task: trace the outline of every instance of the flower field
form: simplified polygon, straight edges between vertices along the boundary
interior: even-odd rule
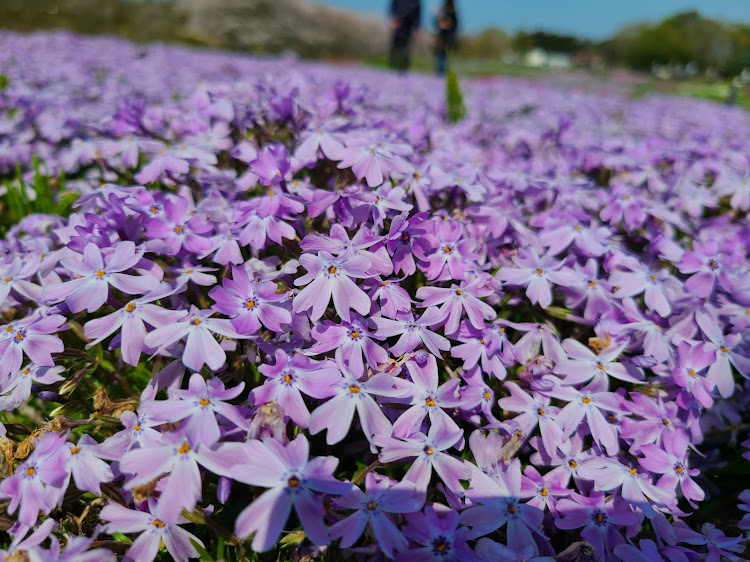
[[[0,439],[0,544],[7,559],[36,561],[177,560],[564,560],[683,561],[741,559],[750,525],[748,410],[750,396],[750,113],[699,101],[665,96],[630,100],[615,88],[590,89],[500,78],[462,82],[463,108],[448,107],[442,80],[284,58],[265,58],[69,35],[1,33],[0,38]]]

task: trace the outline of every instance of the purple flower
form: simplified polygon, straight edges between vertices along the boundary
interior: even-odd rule
[[[451,428],[442,422],[442,418],[437,418],[430,428],[428,434],[416,433],[407,438],[395,438],[384,435],[376,436],[374,442],[381,450],[379,457],[380,462],[387,463],[406,458],[414,458],[403,479],[412,482],[416,485],[418,491],[423,495],[427,492],[433,470],[437,473],[450,491],[458,496],[463,496],[464,490],[459,480],[467,480],[471,473],[469,467],[461,460],[445,452],[456,444],[462,436],[462,432]]]
[[[441,321],[441,315],[436,307],[426,309],[420,318],[416,320],[411,312],[398,315],[396,320],[380,317],[371,317],[378,327],[375,335],[379,337],[389,337],[401,334],[398,342],[390,348],[390,352],[397,357],[411,351],[423,343],[432,354],[439,356],[441,351],[450,349],[450,342],[442,336],[428,329]]]
[[[682,521],[677,521],[675,524],[678,540],[692,545],[705,545],[707,549],[707,553],[702,557],[708,562],[719,562],[725,559],[736,561],[741,559],[733,553],[740,553],[744,552],[746,538],[742,535],[735,537],[727,537],[724,532],[717,528],[711,523],[703,523],[700,533],[693,531]]]
[[[32,384],[50,385],[65,379],[60,375],[66,368],[62,366],[50,367],[41,367],[33,363],[29,363],[23,369],[10,374],[10,379],[6,381],[1,385],[3,394],[0,397],[0,410],[10,411],[16,408],[22,404],[31,396],[32,388]]]
[[[205,363],[213,370],[217,370],[226,362],[226,352],[214,337],[212,333],[231,338],[244,338],[249,337],[238,333],[231,324],[230,320],[224,319],[211,318],[213,310],[202,310],[192,307],[189,314],[178,322],[164,325],[146,335],[143,343],[148,347],[157,349],[157,353],[165,348],[170,346],[183,338],[186,338],[185,348],[182,354],[182,360],[185,366],[194,371],[199,371]]]
[[[568,338],[561,344],[569,359],[558,362],[554,369],[555,374],[564,375],[563,383],[567,385],[574,385],[586,382],[593,378],[612,377],[620,380],[637,384],[642,380],[643,376],[640,370],[630,365],[615,361],[627,345],[627,341],[617,344],[612,344],[596,354],[576,340]]]
[[[714,399],[709,395],[712,386],[702,372],[715,361],[716,354],[708,349],[706,344],[692,345],[684,340],[679,346],[677,352],[677,363],[672,373],[675,383],[684,390],[681,394],[682,399],[677,402],[685,407],[694,400],[704,408],[711,408]]]
[[[316,325],[311,334],[317,343],[309,349],[309,353],[324,353],[335,349],[336,361],[346,365],[357,378],[364,374],[363,354],[368,366],[377,371],[379,366],[388,361],[388,353],[372,339],[378,336],[371,329],[376,328],[375,322],[370,318],[364,318],[355,314],[350,322],[346,322],[338,325],[329,321]]]
[[[478,298],[493,295],[494,291],[489,285],[489,276],[485,274],[476,276],[469,281],[465,281],[458,285],[453,284],[450,288],[430,287],[426,286],[418,289],[417,298],[424,300],[421,306],[426,307],[442,305],[439,309],[443,319],[447,319],[445,326],[445,332],[451,334],[456,332],[464,311],[473,326],[478,329],[484,328],[486,320],[491,320],[495,318],[496,314],[493,308]]]
[[[302,394],[318,399],[322,399],[335,396],[337,391],[332,387],[343,378],[339,370],[331,361],[313,361],[301,353],[290,356],[281,349],[275,351],[275,365],[264,364],[258,368],[267,379],[263,385],[255,387],[252,391],[250,401],[255,404],[264,404],[274,401],[280,405],[285,415],[292,419],[299,427],[307,428],[310,420],[310,413],[304,400]]]
[[[113,252],[104,258],[100,249],[95,243],[89,243],[84,247],[82,259],[66,258],[62,260],[63,266],[78,277],[63,283],[54,283],[44,286],[44,299],[49,302],[58,302],[64,299],[72,312],[76,313],[85,310],[92,312],[98,309],[107,301],[110,285],[127,294],[140,294],[147,293],[157,287],[159,280],[147,275],[136,276],[122,273],[136,265],[143,257],[143,250],[137,251],[134,243],[129,241],[117,243]]]
[[[120,461],[120,470],[133,476],[127,481],[126,488],[133,489],[153,481],[160,480],[160,494],[157,506],[160,514],[166,521],[177,521],[183,508],[191,512],[201,497],[202,484],[199,464],[216,473],[223,474],[229,471],[235,459],[229,450],[212,448],[188,438],[182,431],[166,433],[158,446],[135,449],[124,454]]]
[[[465,321],[460,328],[456,339],[464,343],[452,346],[450,355],[464,360],[463,369],[470,370],[476,366],[481,365],[481,371],[502,380],[506,377],[507,372],[502,359],[513,361],[509,356],[510,343],[504,349],[500,336],[500,332],[485,326],[480,330],[474,328],[470,323]],[[503,350],[507,353],[502,354]]]
[[[45,433],[35,444],[34,450],[28,458],[16,468],[15,472],[0,482],[0,497],[10,501],[7,510],[12,514],[18,509],[18,520],[21,524],[30,526],[36,523],[40,511],[47,514],[62,501],[69,475],[65,467],[70,451],[65,444],[66,436],[55,433]]]
[[[688,435],[684,431],[680,430],[665,435],[662,448],[652,444],[648,444],[641,447],[641,451],[646,457],[637,460],[644,468],[654,473],[663,475],[657,482],[658,487],[673,491],[678,483],[684,497],[694,509],[698,507],[693,500],[702,501],[705,496],[704,491],[690,478],[699,475],[698,469],[689,469],[687,465],[687,450],[690,443]]]
[[[182,420],[181,429],[192,443],[211,445],[219,440],[221,432],[217,419],[217,415],[229,421],[235,426],[246,430],[249,424],[240,414],[236,407],[226,402],[239,396],[244,388],[244,381],[230,389],[226,389],[220,378],[211,378],[208,382],[197,372],[190,377],[188,389],[174,388],[170,390],[170,399],[165,401],[159,400],[142,401],[140,405],[140,412],[152,421],[173,423]]]
[[[533,304],[538,304],[543,308],[549,307],[552,303],[552,294],[549,282],[564,286],[574,285],[577,277],[573,271],[563,266],[565,261],[556,261],[551,253],[545,254],[541,258],[535,250],[529,249],[524,255],[513,256],[512,261],[518,267],[501,267],[496,274],[497,278],[510,285],[526,286],[526,295]]]
[[[335,506],[347,509],[356,510],[345,518],[333,525],[330,529],[332,539],[341,538],[341,548],[347,548],[353,545],[362,534],[368,525],[377,542],[377,546],[390,558],[394,557],[395,553],[406,550],[409,543],[387,514],[392,513],[414,513],[422,507],[422,500],[416,493],[414,485],[409,481],[398,482],[370,471],[365,478],[366,493],[355,487],[348,493],[334,499]]]
[[[71,473],[76,486],[80,491],[88,491],[101,496],[101,483],[113,481],[114,477],[113,473],[109,466],[100,459],[97,451],[98,443],[88,435],[82,435],[76,445],[68,444],[70,452],[67,462],[66,471]]]
[[[408,145],[401,143],[387,143],[375,138],[361,137],[363,138],[352,138],[346,142],[346,148],[340,151],[336,159],[341,159],[338,168],[351,168],[357,179],[365,179],[369,187],[378,187],[389,175],[408,173],[409,168],[402,156],[410,153],[411,149]]]
[[[395,318],[399,312],[410,312],[412,301],[409,295],[399,284],[399,280],[395,279],[390,279],[382,280],[378,277],[374,277],[365,282],[373,288],[370,289],[369,296],[374,303],[379,300],[381,314],[389,318]]]
[[[367,270],[372,263],[364,256],[347,252],[338,257],[322,251],[316,255],[308,254],[300,255],[300,262],[307,270],[307,274],[295,280],[295,285],[299,286],[308,285],[295,296],[293,306],[294,312],[302,312],[312,309],[310,317],[314,322],[322,317],[332,296],[335,308],[340,318],[346,321],[350,320],[349,310],[354,309],[363,316],[369,314],[371,306],[371,300],[364,291],[355,284],[352,278],[368,278]]]
[[[616,527],[634,525],[640,522],[640,518],[637,514],[627,510],[623,504],[612,498],[607,501],[603,492],[594,492],[588,497],[575,493],[570,494],[571,499],[564,498],[558,501],[557,508],[559,515],[555,520],[555,524],[558,528],[566,530],[584,527],[581,533],[581,537],[593,545],[601,557],[606,557],[609,552],[618,545],[623,544],[624,540]]]
[[[715,351],[716,355],[716,360],[710,367],[707,374],[708,381],[716,386],[720,394],[724,398],[730,397],[734,390],[734,380],[731,370],[732,365],[744,378],[750,378],[750,360],[733,350],[744,340],[740,333],[732,333],[724,335],[715,314],[709,313],[699,310],[696,314],[696,322],[709,341],[705,345],[704,349],[708,352]]]
[[[42,287],[28,280],[36,274],[40,265],[40,259],[28,259],[22,260],[17,256],[11,263],[0,265],[0,304],[1,306],[10,295],[35,302],[39,302],[42,297]]]
[[[84,332],[87,338],[94,339],[85,347],[92,348],[117,330],[121,329],[119,340],[122,357],[125,362],[133,366],[137,366],[144,348],[144,341],[147,334],[146,325],[156,328],[173,324],[186,316],[188,311],[168,310],[150,303],[168,296],[175,291],[168,284],[163,283],[153,291],[144,296],[130,301],[117,311],[99,318],[92,319],[84,325]]]
[[[407,524],[404,528],[404,532],[407,537],[422,546],[400,553],[395,558],[396,562],[409,562],[415,560],[430,562],[444,562],[448,560],[454,560],[464,562],[475,562],[479,560],[466,542],[471,538],[468,529],[460,525],[459,514],[455,511],[439,504],[432,504],[425,507],[424,514],[418,512],[406,515]]]
[[[446,221],[438,223],[433,234],[426,235],[432,244],[432,253],[426,256],[418,255],[420,259],[419,267],[425,274],[428,280],[434,280],[451,279],[462,280],[468,271],[473,271],[476,256],[471,250],[471,243],[467,240],[461,240],[463,229],[461,224]]]
[[[177,255],[183,247],[189,252],[200,253],[208,251],[212,246],[209,234],[213,228],[203,215],[189,212],[190,201],[186,198],[179,195],[166,200],[164,207],[165,212],[163,217],[145,219],[144,223],[146,227],[146,236],[152,240],[159,240],[163,243],[165,251],[170,255]]]
[[[516,549],[532,546],[534,555],[539,554],[532,533],[539,533],[544,513],[538,508],[532,505],[521,503],[522,487],[522,477],[519,460],[514,459],[509,466],[503,468],[493,477],[478,471],[473,471],[469,487],[466,491],[466,496],[478,505],[466,509],[461,515],[461,522],[470,528],[472,537],[481,537],[507,524],[506,533],[509,547]]]
[[[578,474],[583,478],[593,480],[595,491],[610,491],[622,486],[621,496],[633,506],[637,506],[645,510],[651,510],[651,504],[665,507],[669,507],[676,503],[675,498],[668,492],[652,484],[644,474],[638,472],[637,468],[624,465],[614,458],[601,457],[588,459],[579,469]]]
[[[415,253],[421,259],[426,259],[431,247],[430,241],[425,236],[434,232],[435,222],[427,219],[427,213],[420,213],[408,218],[408,213],[403,213],[393,218],[387,240],[387,248],[389,253],[393,258],[393,263],[395,274],[401,271],[406,275],[412,275],[417,270],[414,258]]]
[[[178,526],[188,521],[181,517],[170,518],[165,515],[161,504],[153,505],[149,504],[149,511],[132,510],[114,503],[109,503],[101,510],[100,517],[104,520],[109,522],[105,527],[106,532],[131,533],[140,533],[125,555],[124,560],[130,562],[149,562],[155,559],[162,541],[170,554],[176,562],[188,562],[189,559],[199,557],[198,553],[190,542],[193,541],[203,547],[203,543],[200,539]]]
[[[577,430],[581,422],[585,419],[594,441],[603,447],[609,455],[614,455],[620,450],[616,426],[608,423],[605,417],[605,412],[620,412],[620,407],[616,394],[607,391],[608,380],[600,378],[596,378],[580,391],[568,386],[559,386],[549,392],[550,396],[569,402],[559,412],[556,417],[557,422],[562,426],[563,435],[566,439],[571,433]]]
[[[666,269],[654,270],[639,262],[634,260],[626,262],[631,271],[619,270],[612,272],[609,279],[609,284],[615,288],[615,296],[619,298],[630,297],[644,293],[646,306],[663,317],[669,316],[672,312],[672,307],[670,303],[677,291],[678,282],[672,277]]]
[[[126,428],[109,437],[97,447],[97,456],[112,460],[118,460],[130,450],[145,447],[154,447],[162,444],[162,433],[152,428],[162,424],[151,420],[146,415],[139,415],[131,411],[126,410],[120,416],[120,421]]]
[[[312,412],[309,423],[310,434],[314,435],[327,429],[326,442],[331,445],[342,441],[349,431],[356,410],[365,437],[372,443],[377,435],[391,435],[392,425],[372,396],[380,396],[401,397],[407,392],[401,380],[384,373],[378,373],[363,381],[358,380],[344,365],[338,364],[344,376],[331,389],[336,395]]]
[[[444,410],[460,407],[463,401],[458,390],[460,379],[456,378],[451,379],[438,387],[439,380],[437,362],[434,356],[425,352],[418,352],[415,356],[406,362],[407,369],[411,378],[412,382],[404,386],[409,388],[406,394],[410,399],[411,407],[400,415],[393,427],[393,434],[398,437],[407,437],[420,429],[425,416],[429,416],[431,424],[440,423],[446,427],[450,432],[461,431],[455,422]]]
[[[30,316],[20,321],[6,325],[0,334],[0,379],[20,370],[24,354],[36,365],[44,367],[55,367],[52,357],[52,353],[60,353],[64,350],[63,342],[54,334],[62,329],[66,320],[63,316],[56,314],[45,316],[40,313]]]
[[[330,539],[324,521],[325,517],[323,502],[316,492],[339,495],[351,490],[353,484],[336,480],[333,475],[339,460],[333,456],[309,458],[309,444],[304,435],[300,435],[285,446],[271,438],[262,441],[250,440],[231,449],[236,452],[236,462],[228,474],[235,480],[268,489],[240,513],[235,522],[235,534],[242,538],[253,534],[252,549],[258,552],[267,551],[275,544],[293,506],[301,522],[306,536],[315,545],[327,545]]]
[[[550,397],[535,393],[528,394],[515,383],[507,381],[503,384],[510,392],[511,396],[499,399],[498,403],[502,409],[520,413],[513,419],[528,436],[538,424],[546,453],[551,455],[563,440],[563,434],[561,426],[556,419],[558,409],[550,404]]]
[[[224,278],[222,286],[215,286],[209,292],[209,296],[215,301],[214,308],[221,313],[231,317],[231,323],[237,332],[246,335],[251,335],[256,333],[262,325],[271,330],[277,332],[282,332],[282,324],[290,324],[292,320],[289,311],[274,304],[287,298],[284,293],[277,294],[277,285],[271,282],[254,282],[244,268],[232,267],[232,279]]]

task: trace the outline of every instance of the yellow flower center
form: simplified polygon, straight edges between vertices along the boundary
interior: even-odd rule
[[[549,493],[548,489],[546,486],[541,490],[540,494],[544,497],[546,497]]]
[[[136,425],[133,427],[134,431],[140,431],[141,429],[141,425]]]
[[[491,395],[489,391],[485,391],[483,395],[485,399],[489,400],[491,397]]]
[[[177,226],[174,228],[174,232],[178,234],[182,234],[183,233],[183,229],[181,226]]]
[[[679,473],[681,473],[685,471],[684,467],[680,466],[676,468],[676,472]]]
[[[284,382],[288,384],[292,382],[293,380],[293,378],[291,374],[286,374],[284,377]]]
[[[604,371],[605,369],[604,365],[600,362],[598,363],[597,364],[597,369]]]
[[[429,397],[425,399],[425,402],[426,406],[431,407],[435,406],[436,405],[436,401],[431,397]]]
[[[210,402],[207,398],[202,398],[199,400],[199,404],[202,406],[207,406],[211,403]]]
[[[459,296],[463,295],[464,293],[462,289],[456,289],[455,293]]]
[[[288,479],[288,486],[291,488],[295,488],[299,486],[300,484],[300,480],[295,476],[293,476]]]
[[[274,191],[270,190],[269,190],[267,194],[268,197],[273,197],[275,195]]]
[[[635,468],[631,468],[633,469],[629,469],[631,470],[629,471],[631,475],[636,475],[637,473],[637,469]]]
[[[201,324],[201,320],[197,318],[194,318],[192,321],[193,324],[197,326],[199,326]]]
[[[581,231],[582,230],[582,226],[581,225],[577,225],[573,228],[577,231]]]
[[[164,522],[160,520],[156,519],[151,522],[151,524],[154,526],[158,528],[162,528],[165,527],[165,522]]]
[[[430,455],[434,454],[434,449],[430,446],[426,446],[424,449],[424,453],[428,455]]]
[[[356,330],[354,331],[352,331],[351,334],[350,333],[352,339],[356,339],[359,338],[360,333]]]
[[[696,376],[696,371],[692,369],[691,368],[688,372],[689,376],[694,377]]]
[[[126,304],[125,311],[129,313],[133,311],[135,309],[135,305],[132,303]]]
[[[24,337],[23,333],[17,333],[16,336],[15,336],[18,341],[22,341],[24,338]]]
[[[597,281],[596,280],[592,280],[588,282],[588,286],[592,287],[596,285],[597,283]]]
[[[545,416],[545,412],[544,408],[539,408],[537,411],[539,416]]]
[[[544,271],[542,268],[538,268],[537,270],[536,268],[536,274],[538,275],[542,275]]]
[[[349,388],[350,393],[355,394],[360,393],[361,391],[361,389],[357,386],[355,385],[351,385]]]
[[[367,505],[367,509],[371,511],[373,511],[377,508],[377,504],[378,505],[376,501],[370,501]]]
[[[589,404],[592,400],[592,398],[588,397],[584,397],[583,396],[582,401],[585,404]]]
[[[603,523],[604,518],[602,513],[597,513],[595,517],[596,522],[600,524]]]
[[[332,275],[336,273],[337,271],[337,270],[336,266],[332,265],[331,265],[328,270],[328,273]]]
[[[28,468],[24,471],[27,475],[32,476],[35,474],[36,470],[32,467]]]
[[[72,447],[70,451],[73,455],[77,454],[80,452],[80,448],[78,447]]]
[[[178,449],[178,453],[182,455],[187,453],[191,450],[188,442],[186,440]]]
[[[578,464],[575,460],[570,460],[569,462],[569,466],[572,470],[573,469],[577,468]]]
[[[96,272],[96,276],[100,278],[104,276],[105,276],[105,272],[101,270],[97,270]]]
[[[728,353],[730,350],[730,348],[724,347],[724,346],[720,348],[720,351],[724,353]]]
[[[671,420],[667,418],[663,418],[662,420],[662,424],[667,427],[671,425]]]
[[[6,283],[10,283],[12,280],[13,279],[9,277],[5,277],[3,281]]]
[[[444,253],[449,254],[453,251],[452,250],[450,247],[445,247],[444,249]]]
[[[649,280],[653,282],[653,281],[657,281],[655,280],[657,279],[655,275],[650,275]]]
[[[150,209],[151,212],[153,213],[157,213],[159,209],[155,206],[152,206]]]
[[[250,300],[246,301],[245,305],[247,309],[253,309],[256,305],[255,301],[253,300]]]

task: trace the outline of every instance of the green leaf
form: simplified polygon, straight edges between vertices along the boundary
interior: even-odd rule
[[[73,205],[81,195],[77,192],[65,191],[61,192],[57,206],[54,208],[54,212],[59,215],[66,218],[70,215]]]
[[[454,71],[450,70],[446,76],[446,116],[449,123],[456,123],[465,117],[466,111],[463,100],[463,97],[457,77]]]
[[[281,547],[286,548],[293,546],[301,542],[305,538],[305,534],[303,530],[296,531],[292,531],[285,536],[279,541]]]
[[[209,553],[201,544],[194,540],[195,539],[190,538],[190,542],[193,546],[200,556],[200,561],[214,561],[214,559]]]
[[[128,538],[128,537],[121,533],[115,532],[116,533],[111,533],[111,535],[116,541],[123,542],[130,544],[132,543],[132,540]]]
[[[43,213],[47,214],[52,212],[55,206],[54,197],[50,184],[49,177],[41,173],[39,169],[40,163],[38,156],[32,157],[32,163],[34,171],[34,189],[36,194],[36,198],[32,206],[34,212]]]

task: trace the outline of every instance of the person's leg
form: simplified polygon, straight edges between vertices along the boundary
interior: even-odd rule
[[[447,68],[447,54],[445,49],[436,49],[436,72],[438,76],[444,76],[446,72]]]

